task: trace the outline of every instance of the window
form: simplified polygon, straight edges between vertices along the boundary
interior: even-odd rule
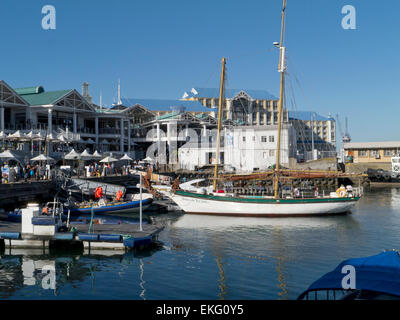
[[[266,136],[262,136],[261,138],[261,142],[267,142],[267,137]]]
[[[244,142],[246,142],[246,137],[244,135],[242,138],[243,143]]]
[[[375,157],[379,156],[379,150],[371,150],[370,153],[370,157]]]
[[[274,157],[275,153],[275,150],[269,150],[269,155],[270,157]]]
[[[255,135],[254,137],[253,135],[252,140],[255,141],[256,139]]]
[[[358,152],[358,156],[362,157],[366,157],[367,155],[367,151],[365,150],[359,150]]]
[[[269,136],[269,142],[274,142],[274,136]]]
[[[386,149],[384,151],[384,156],[386,157],[390,157],[394,155],[395,155],[395,151],[394,150]]]

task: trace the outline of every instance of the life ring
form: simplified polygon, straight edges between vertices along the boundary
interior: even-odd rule
[[[96,200],[98,198],[102,198],[103,194],[103,191],[101,187],[97,187],[95,190],[95,196]]]
[[[116,200],[118,201],[122,198],[123,194],[124,193],[120,190],[119,189],[116,193]]]
[[[336,190],[336,194],[340,197],[342,198],[346,196],[346,189],[344,188],[339,188]]]

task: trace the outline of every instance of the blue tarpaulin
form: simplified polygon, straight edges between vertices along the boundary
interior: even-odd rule
[[[377,255],[361,258],[355,258],[347,260],[341,263],[332,271],[326,274],[315,282],[297,298],[302,300],[308,292],[324,290],[343,290],[342,281],[347,274],[347,272],[342,272],[343,267],[349,265],[354,267],[355,273],[355,290],[362,290],[388,294],[398,296],[400,296],[400,257],[398,251],[386,251]]]

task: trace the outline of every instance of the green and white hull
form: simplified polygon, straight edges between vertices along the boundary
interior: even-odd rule
[[[203,194],[179,190],[175,193],[171,193],[170,197],[181,209],[187,213],[196,214],[207,214],[233,216],[256,216],[263,217],[296,216],[307,216],[336,214],[348,212],[358,201],[361,197],[349,197],[335,198],[331,197],[309,198],[296,198],[276,199],[264,197],[250,196],[235,197],[227,195]]]

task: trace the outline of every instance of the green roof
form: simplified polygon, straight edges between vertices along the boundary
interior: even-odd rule
[[[161,120],[166,119],[173,118],[180,114],[179,112],[170,112],[172,113],[168,113],[160,116],[156,119]]]
[[[37,86],[35,87],[31,87],[19,88],[15,89],[15,93],[16,92],[20,95],[33,94],[37,94],[41,93],[45,91],[43,87],[41,86]]]
[[[65,95],[72,91],[72,89],[68,89],[70,90],[65,90],[53,91],[45,92],[30,94],[20,94],[29,104],[30,105],[48,105],[52,104],[59,99]]]
[[[209,115],[205,113],[200,113],[202,114],[196,114],[195,117],[202,120],[203,119],[207,118]]]

